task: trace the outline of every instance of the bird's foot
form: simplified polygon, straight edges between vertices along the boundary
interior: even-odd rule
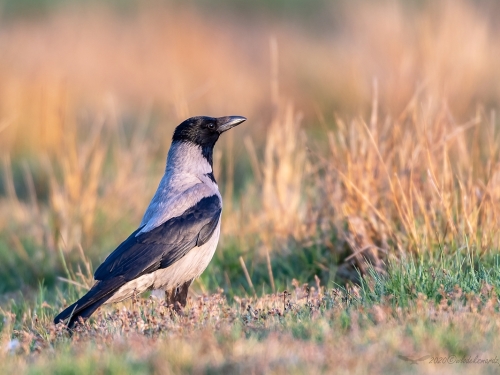
[[[174,288],[165,292],[165,298],[168,306],[172,306],[173,310],[177,313],[180,313],[185,306],[186,306],[189,287],[191,285],[192,279],[176,288]]]

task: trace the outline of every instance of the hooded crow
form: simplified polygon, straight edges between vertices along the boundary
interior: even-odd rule
[[[201,275],[213,257],[219,238],[222,200],[213,172],[213,147],[222,133],[243,122],[247,119],[238,115],[218,118],[206,117],[195,117],[185,120],[175,129],[168,155],[165,173],[138,229],[116,248],[97,269],[94,274],[95,284],[83,297],[56,316],[54,320],[56,324],[68,319],[67,326],[71,329],[80,318],[86,321],[102,304],[122,301],[132,296],[150,289],[180,290],[184,295],[180,302],[185,305],[185,295],[192,280]]]

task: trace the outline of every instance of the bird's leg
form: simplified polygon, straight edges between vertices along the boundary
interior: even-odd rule
[[[176,288],[174,288],[165,292],[165,298],[168,305],[173,305],[175,311],[178,312],[184,307],[186,306],[188,291],[189,287],[193,280],[189,280]]]

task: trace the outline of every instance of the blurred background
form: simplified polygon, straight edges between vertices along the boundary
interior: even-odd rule
[[[206,292],[219,287],[239,293],[274,290],[296,279],[309,283],[317,274],[323,282],[356,278],[357,256],[368,248],[373,265],[383,270],[382,258],[432,248],[437,230],[443,237],[472,232],[485,250],[497,247],[498,152],[496,111],[500,103],[500,3],[494,0],[386,0],[370,1],[314,0],[230,1],[226,0],[160,1],[0,0],[0,294],[28,291],[40,284],[66,286],[58,276],[88,287],[94,267],[137,226],[161,176],[173,129],[181,121],[193,115],[243,115],[249,120],[218,143],[214,168],[225,200],[223,240],[211,268],[194,287]],[[251,280],[243,275],[246,266]]]

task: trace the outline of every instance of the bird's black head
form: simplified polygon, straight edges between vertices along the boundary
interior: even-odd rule
[[[215,118],[203,116],[199,116],[197,117],[193,117],[186,120],[176,127],[172,140],[174,142],[188,142],[200,146],[202,149],[203,154],[212,165],[212,158],[213,148],[219,137],[222,133],[232,128],[245,121],[246,117],[236,116],[230,116]]]

